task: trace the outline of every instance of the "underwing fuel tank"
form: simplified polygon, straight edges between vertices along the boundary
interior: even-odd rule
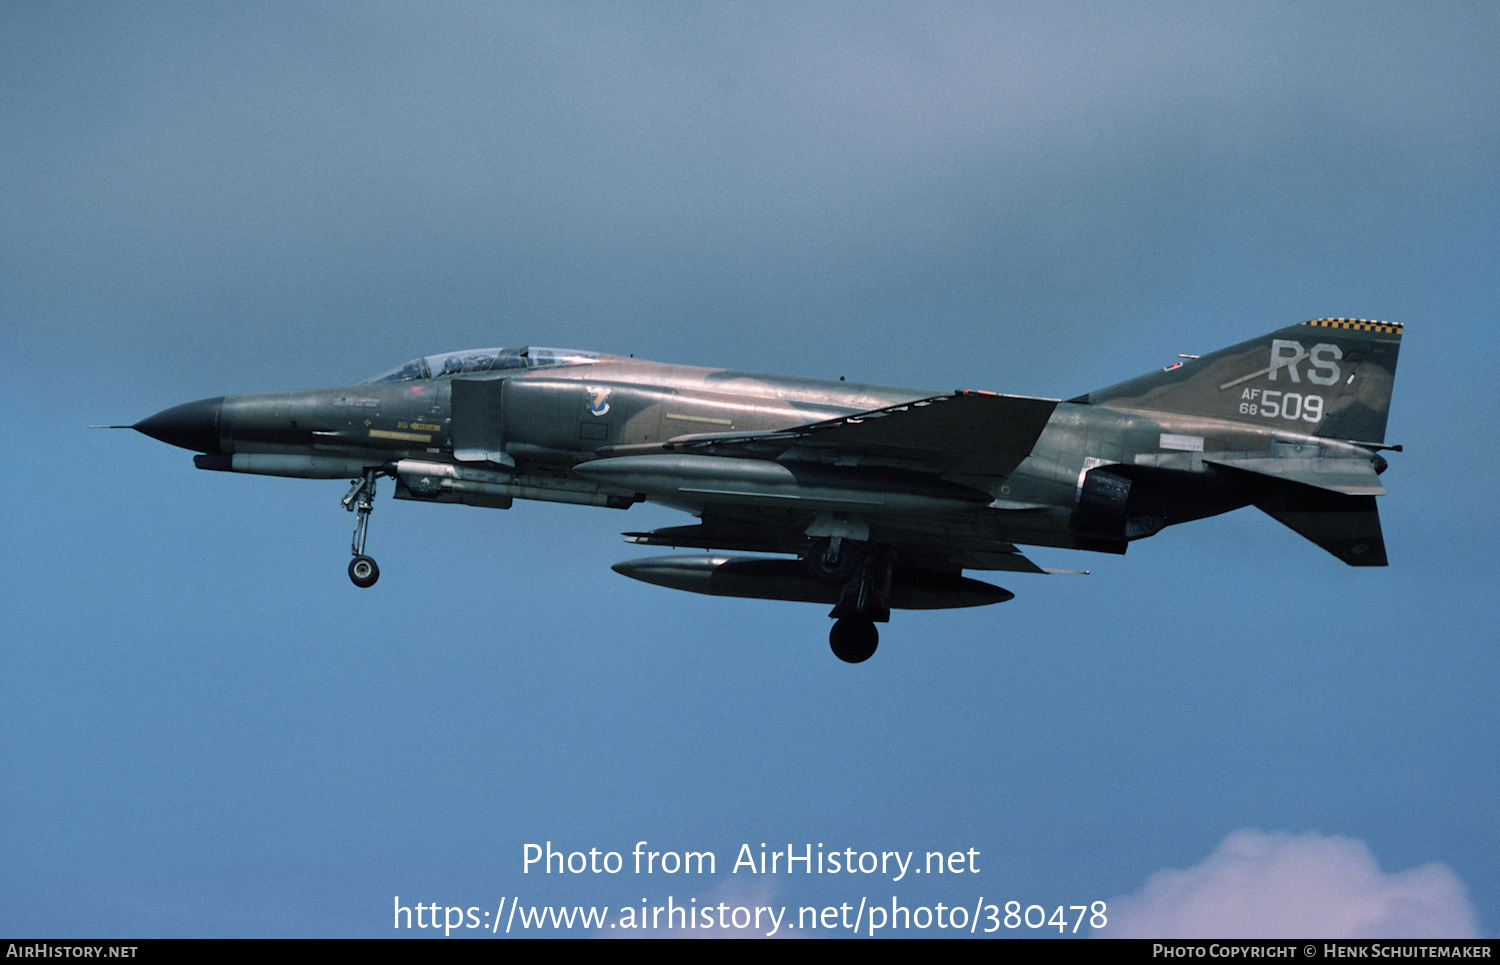
[[[990,503],[991,495],[931,476],[884,468],[842,467],[810,462],[787,462],[702,455],[642,455],[605,458],[575,466],[572,472],[616,489],[640,492],[666,502],[677,496],[689,503],[848,508],[899,513],[934,513],[967,510]]]
[[[709,595],[837,605],[843,589],[822,584],[810,578],[805,565],[797,560],[705,554],[648,557],[616,563],[611,569],[625,576],[651,584]],[[895,567],[887,601],[891,609],[944,609],[989,605],[1014,599],[1014,594],[1002,588],[954,574],[914,568]]]

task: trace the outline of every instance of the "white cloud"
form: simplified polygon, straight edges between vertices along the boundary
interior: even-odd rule
[[[1109,926],[1094,933],[1098,937],[1170,938],[1289,937],[1322,938],[1479,938],[1476,915],[1462,883],[1448,866],[1436,862],[1398,873],[1383,873],[1364,841],[1314,833],[1298,835],[1244,829],[1232,833],[1201,863],[1185,870],[1169,869],[1154,873],[1138,892],[1108,901]]]

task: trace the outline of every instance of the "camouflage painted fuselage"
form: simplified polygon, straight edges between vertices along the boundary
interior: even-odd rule
[[[701,523],[630,536],[641,543],[802,555],[827,526],[909,565],[951,572],[965,568],[1041,571],[1016,551],[1016,543],[1123,552],[1128,543],[1175,524],[1254,504],[1353,564],[1378,565],[1386,560],[1372,497],[1382,492],[1377,476],[1400,335],[1399,325],[1318,319],[1065,402],[975,393],[940,395],[921,390],[750,374],[580,353],[535,361],[513,349],[506,369],[495,351],[435,357],[451,371],[408,370],[405,375],[340,388],[227,397],[177,407],[136,425],[144,432],[199,451],[202,468],[317,478],[357,477],[378,466],[396,478],[398,498],[504,507],[517,497],[623,507],[646,498],[692,512]]]

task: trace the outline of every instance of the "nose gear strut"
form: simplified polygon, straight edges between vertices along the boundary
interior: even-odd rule
[[[347,570],[351,581],[358,587],[367,588],[375,584],[379,577],[379,569],[375,560],[364,553],[370,513],[373,509],[377,479],[383,472],[383,468],[368,468],[361,479],[355,480],[352,488],[341,501],[344,509],[358,512],[351,547],[353,557]]]

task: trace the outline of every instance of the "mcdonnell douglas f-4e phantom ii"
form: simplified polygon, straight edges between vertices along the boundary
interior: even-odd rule
[[[1387,560],[1375,499],[1382,488],[1384,438],[1402,329],[1398,323],[1318,318],[1065,401],[972,391],[945,393],[670,365],[604,354],[540,348],[487,349],[421,357],[347,387],[212,398],[170,408],[132,426],[144,434],[192,451],[198,468],[289,477],[354,479],[342,506],[357,513],[348,575],[360,588],[374,585],[380,572],[364,548],[378,478],[391,477],[397,498],[508,509],[516,497],[625,509],[647,499],[691,513],[699,523],[625,534],[634,543],[718,551],[631,559],[613,567],[633,579],[705,594],[833,604],[831,646],[840,659],[859,663],[873,653],[890,610],[975,606],[1012,600],[1012,592],[961,575],[965,569],[1044,573],[1016,543],[1117,553],[1170,525],[1253,505],[1352,566],[1384,566]]]

